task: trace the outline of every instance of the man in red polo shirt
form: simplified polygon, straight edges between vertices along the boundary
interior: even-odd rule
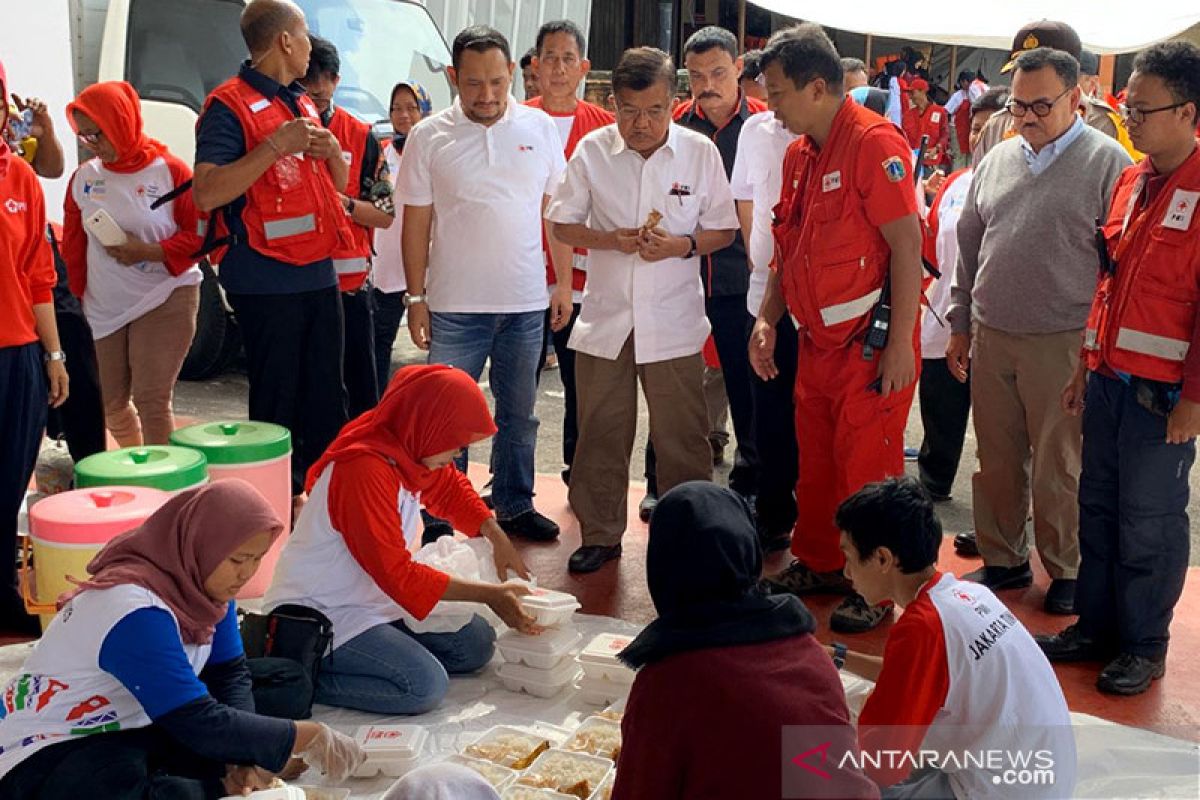
[[[543,23],[537,34],[532,67],[541,94],[527,101],[526,105],[544,110],[554,121],[564,148],[565,159],[570,159],[580,139],[592,131],[615,122],[612,112],[577,97],[578,87],[590,70],[590,61],[584,57],[586,39],[581,29],[572,21],[560,20]],[[568,483],[578,437],[576,413],[575,354],[567,345],[580,310],[587,265],[587,249],[577,248],[573,251],[572,288],[572,314],[565,328],[552,332],[553,345],[558,361],[565,398],[562,445],[564,468],[561,476]],[[556,276],[550,259],[547,254],[547,282],[551,289],[556,285]]]
[[[819,26],[807,24],[775,34],[761,59],[770,105],[787,128],[802,137],[790,145],[784,159],[781,199],[775,210],[776,261],[751,338],[750,361],[757,374],[766,381],[779,375],[774,360],[775,326],[785,312],[793,315],[799,330],[796,388],[796,429],[799,454],[798,520],[791,547],[796,560],[782,572],[766,579],[765,588],[776,592],[849,594],[830,619],[833,630],[859,633],[880,623],[888,608],[868,605],[847,583],[834,515],[838,504],[865,484],[903,473],[903,436],[918,370],[917,313],[921,279],[921,238],[908,143],[889,121],[845,97],[840,56]],[[885,342],[867,335],[887,331]]]
[[[922,136],[928,137],[923,163],[926,174],[931,172],[947,160],[949,151],[949,123],[947,109],[929,100],[929,83],[922,78],[916,78],[909,83],[909,95],[913,105],[909,112],[913,115],[912,125],[904,125],[911,147],[915,150],[919,148]]]

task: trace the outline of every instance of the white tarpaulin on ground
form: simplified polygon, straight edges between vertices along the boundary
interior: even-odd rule
[[[1008,50],[1017,31],[1028,22],[1045,19],[1067,22],[1079,33],[1085,48],[1099,53],[1130,52],[1175,36],[1200,23],[1200,0],[1008,0],[1002,3],[971,3],[958,0],[929,0],[916,4],[877,0],[855,3],[831,3],[826,0],[751,0],[756,5],[773,12],[843,30],[907,40]]]

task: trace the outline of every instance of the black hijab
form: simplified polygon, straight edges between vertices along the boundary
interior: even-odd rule
[[[652,516],[647,556],[647,576],[650,593],[659,615],[618,657],[634,669],[678,653],[699,649],[758,643],[812,632],[815,628],[814,618],[797,596],[767,596],[757,587],[762,567],[762,554],[748,503],[737,493],[702,480],[678,485],[661,498]]]

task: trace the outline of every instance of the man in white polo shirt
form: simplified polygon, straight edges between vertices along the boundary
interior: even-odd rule
[[[547,213],[552,239],[589,250],[589,275],[570,345],[577,352],[579,437],[568,499],[581,525],[583,544],[569,559],[571,572],[591,572],[620,555],[626,520],[629,463],[637,424],[637,383],[640,379],[648,406],[661,492],[686,481],[712,479],[701,350],[709,333],[698,257],[726,247],[733,239],[738,222],[719,151],[710,139],[671,123],[675,70],[669,57],[658,49],[643,47],[625,51],[611,75],[617,122],[586,135],[577,147]]]
[[[454,38],[450,75],[460,93],[452,107],[416,124],[408,136],[398,178],[398,194],[405,198],[402,249],[409,294],[405,299],[410,333],[416,346],[429,351],[429,362],[455,365],[478,379],[488,358],[491,362],[490,379],[498,431],[493,444],[493,502],[500,525],[510,535],[541,541],[557,538],[559,526],[533,509],[534,458],[538,421],[534,415],[537,369],[544,342],[544,317],[547,304],[546,277],[542,251],[542,212],[566,165],[554,121],[538,110],[521,106],[509,94],[514,66],[506,38],[488,26],[472,26]],[[551,250],[559,284],[550,301],[552,329],[564,327],[572,314],[570,249],[556,244]]]

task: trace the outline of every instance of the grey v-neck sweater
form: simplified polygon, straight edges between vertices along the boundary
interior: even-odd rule
[[[972,320],[1008,333],[1037,335],[1084,328],[1097,282],[1099,261],[1094,239],[1095,218],[1106,218],[1114,182],[1131,161],[1117,141],[1087,127],[1040,175],[1032,174],[1018,138],[1005,140],[988,153],[978,166],[957,227],[959,254],[951,291],[950,321],[953,333],[968,333]]]

